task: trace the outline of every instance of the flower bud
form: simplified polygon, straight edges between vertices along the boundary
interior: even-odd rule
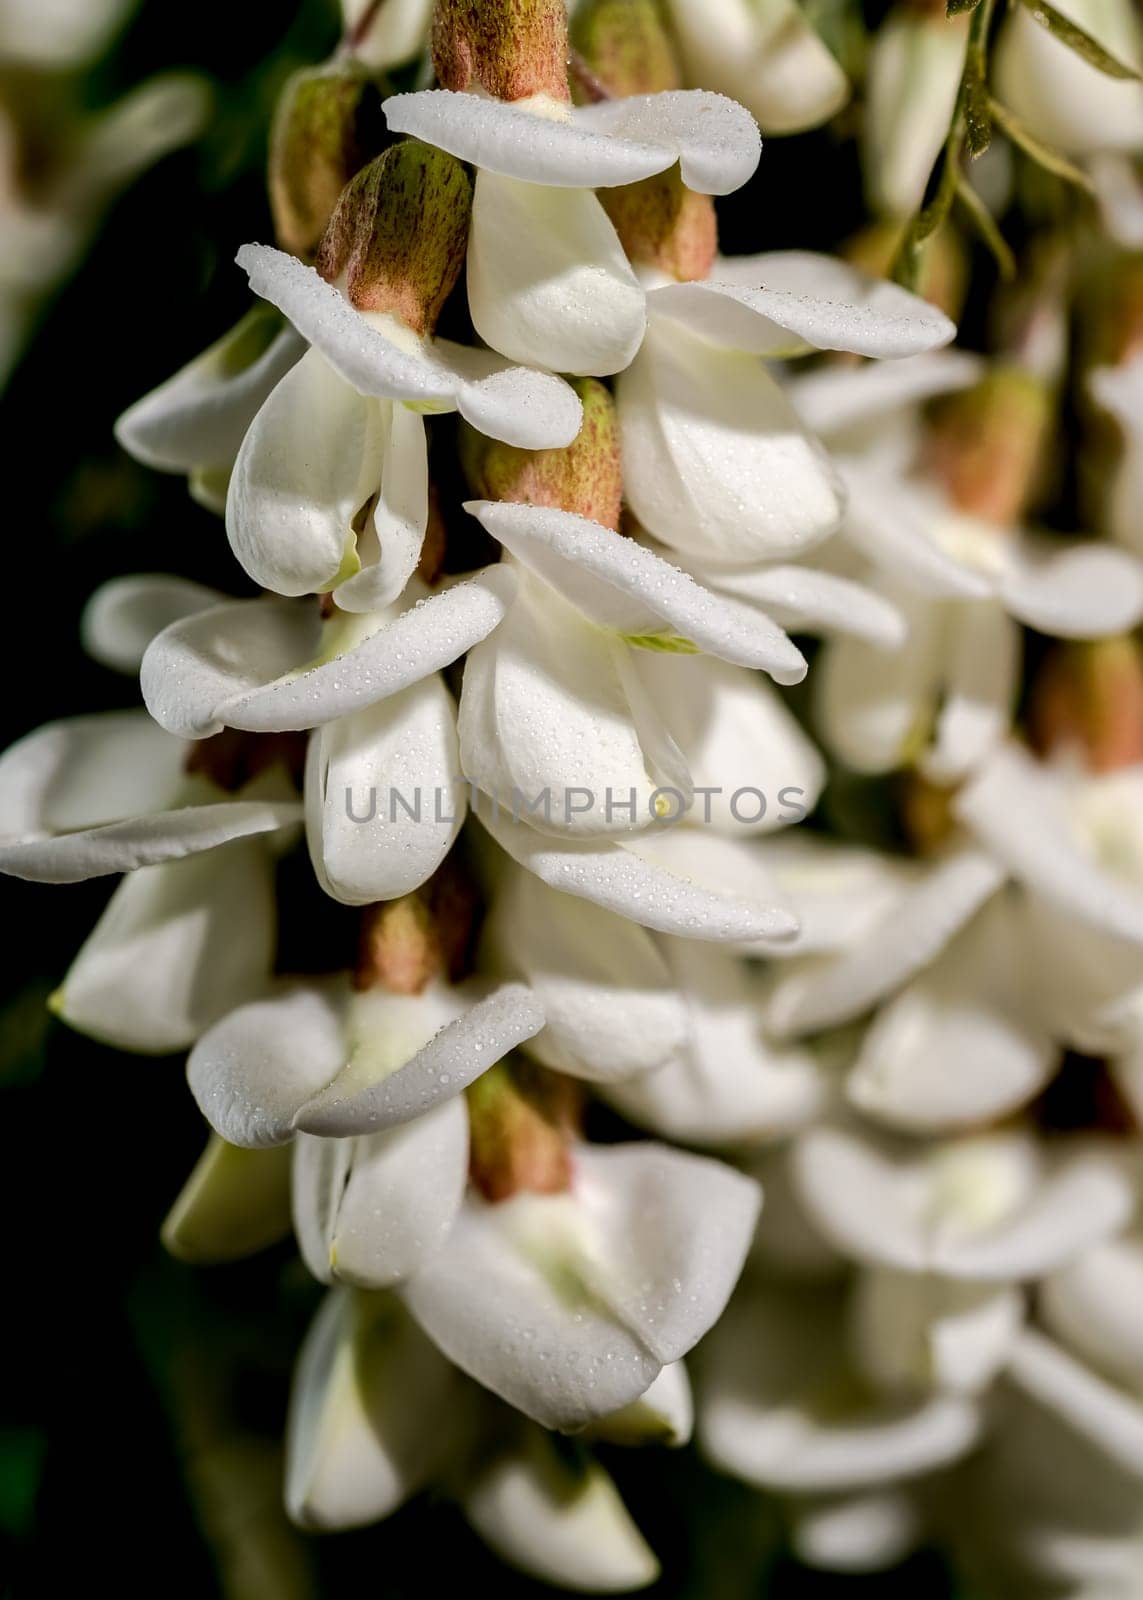
[[[614,402],[607,388],[596,379],[577,379],[572,384],[583,405],[583,424],[572,445],[559,449],[531,451],[491,440],[467,427],[462,438],[462,453],[466,474],[474,493],[485,499],[513,501],[569,511],[613,529],[618,529],[622,489],[619,439]]]
[[[567,79],[567,24],[565,0],[437,0],[432,27],[432,59],[441,87],[456,91],[482,90],[495,99],[512,102],[542,95],[561,103],[570,100]]]
[[[1035,377],[1014,367],[998,366],[973,387],[941,399],[932,410],[922,465],[939,480],[958,509],[1002,527],[1015,525],[1035,491],[1054,412],[1051,390]]]
[[[404,140],[363,168],[343,191],[320,244],[315,264],[321,276],[332,283],[343,279],[349,300],[358,310],[395,314],[419,335],[430,334],[464,263],[471,203],[471,184],[461,164],[448,154],[415,140]]]
[[[1085,642],[1071,642],[1058,646],[1046,659],[1033,685],[1029,710],[1029,734],[1036,748],[1046,756],[1065,750],[1080,751],[1090,772],[1106,773],[1143,762],[1143,652],[1135,638],[1125,636]]]
[[[575,11],[570,27],[571,44],[607,94],[615,98],[680,89],[683,82],[674,49],[655,0],[581,0]]]
[[[371,80],[355,67],[340,66],[296,72],[288,81],[278,101],[271,130],[268,181],[276,237],[282,248],[304,259],[312,258],[346,183],[384,146],[386,135],[379,93]]]
[[[499,1202],[523,1191],[544,1194],[562,1193],[570,1186],[571,1168],[568,1109],[553,1090],[556,1083],[567,1083],[548,1074],[551,1084],[530,1073],[528,1082],[505,1061],[487,1071],[467,1088],[470,1136],[470,1179],[487,1201]]]

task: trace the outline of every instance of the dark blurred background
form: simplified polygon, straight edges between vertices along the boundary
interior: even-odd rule
[[[0,1366],[0,1593],[22,1599],[104,1587],[114,1593],[247,1597],[411,1596],[458,1583],[515,1595],[552,1593],[500,1569],[446,1503],[425,1497],[378,1529],[319,1540],[293,1533],[278,1511],[281,1433],[290,1363],[318,1295],[287,1247],[236,1266],[196,1271],[165,1258],[157,1228],[204,1143],[204,1128],[184,1086],[181,1061],[134,1058],[103,1049],[50,1022],[44,1004],[111,892],[108,882],[45,889],[3,878],[4,967],[0,979],[0,1208],[6,1232],[4,1358]],[[3,744],[50,718],[132,703],[132,685],[84,659],[76,637],[81,606],[98,583],[120,573],[171,569],[230,590],[242,589],[219,519],[193,504],[182,481],[144,471],[117,449],[111,428],[118,413],[238,320],[248,301],[243,276],[231,263],[241,242],[271,237],[263,181],[267,124],[277,90],[291,69],[329,54],[339,31],[334,0],[281,4],[202,0],[191,6],[145,0],[108,53],[73,90],[94,111],[158,70],[192,68],[212,81],[215,108],[204,137],[141,177],[108,213],[79,272],[45,309],[0,401],[6,547],[13,561],[5,586]],[[607,1462],[670,1577],[650,1593],[707,1600],[753,1595],[941,1596],[949,1591],[935,1558],[920,1558],[894,1577],[840,1582],[798,1571],[775,1547],[771,1511],[759,1497],[704,1470],[692,1453],[610,1451]],[[831,247],[862,221],[854,144],[835,130],[768,142],[756,181],[723,207],[727,248]],[[0,87],[22,93],[20,73],[0,68]]]

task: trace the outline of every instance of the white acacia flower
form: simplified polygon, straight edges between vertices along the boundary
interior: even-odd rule
[[[162,732],[142,710],[96,714],[49,724],[16,743],[0,759],[0,794],[3,804],[0,870],[40,882],[66,883],[114,873],[129,873],[76,957],[52,1005],[70,1025],[121,1048],[161,1054],[188,1045],[211,1021],[266,982],[275,943],[272,852],[265,843],[301,821],[301,806],[284,772],[264,771],[231,796],[206,776],[186,772],[192,747]]]
[[[937,1142],[918,1149],[855,1132],[821,1127],[801,1136],[792,1154],[795,1183],[813,1224],[836,1249],[860,1266],[850,1305],[851,1338],[863,1372],[886,1391],[976,1393],[987,1387],[1010,1360],[1026,1317],[1020,1288],[1058,1270],[1122,1228],[1137,1207],[1136,1178],[1113,1146],[1085,1145],[1053,1154],[1038,1144],[1036,1134],[1019,1130]]]
[[[1007,15],[995,49],[995,74],[998,94],[1037,139],[1067,154],[1084,159],[1107,151],[1137,152],[1143,144],[1143,84],[1136,80],[1116,80],[1097,70],[1018,5]],[[1143,69],[1143,29],[1131,0],[1065,0],[1056,8],[1136,73]]]
[[[420,1489],[435,1484],[455,1496],[467,1520],[487,1544],[514,1565],[550,1583],[602,1592],[640,1587],[657,1576],[658,1567],[604,1468],[585,1451],[575,1461],[534,1424],[511,1418],[444,1358],[395,1298],[337,1290],[327,1298],[307,1336],[297,1366],[287,1438],[287,1509],[302,1527],[331,1530],[357,1526],[386,1517]],[[666,1394],[662,1377],[641,1400],[643,1436],[689,1430],[689,1390],[679,1364],[663,1370],[673,1392]]]
[[[641,344],[646,324],[645,294],[624,254],[615,230],[593,190],[634,183],[679,165],[683,183],[702,194],[727,194],[747,181],[757,166],[761,144],[753,118],[743,107],[721,96],[701,91],[669,91],[573,107],[546,94],[510,103],[475,94],[444,89],[390,97],[383,106],[391,130],[411,134],[477,167],[467,264],[469,303],[476,331],[494,348],[518,361],[576,374],[606,375],[626,368]]]
[[[331,590],[340,608],[368,613],[398,600],[417,564],[428,517],[427,460],[422,412],[458,411],[482,433],[531,450],[569,444],[581,425],[581,404],[567,384],[550,374],[526,370],[492,353],[418,335],[394,313],[358,311],[338,288],[301,262],[266,246],[246,245],[238,254],[256,293],[277,306],[312,347],[272,390],[245,436],[230,480],[226,523],[234,552],[251,577],[279,594],[296,595]],[[369,512],[360,534],[356,527],[363,510]]]
[[[880,1489],[923,1476],[961,1457],[975,1445],[981,1428],[980,1408],[973,1398],[956,1392],[920,1394],[882,1392],[862,1380],[849,1347],[846,1286],[832,1283],[783,1283],[754,1276],[744,1283],[701,1352],[698,1376],[697,1434],[704,1453],[714,1466],[766,1491],[797,1495],[846,1495]]]
[[[795,412],[764,361],[829,349],[891,359],[919,354],[949,342],[956,330],[944,314],[907,292],[810,251],[716,259],[708,279],[693,283],[650,282],[647,292],[648,331],[637,356],[617,382],[616,393],[623,457],[625,495],[639,520],[655,538],[690,559],[727,564],[781,558],[811,547],[837,529],[844,509],[841,488],[829,459]]]
[[[723,92],[748,107],[765,133],[794,133],[826,121],[845,104],[851,91],[843,71],[794,0],[718,0],[698,8],[687,0],[668,0],[668,12],[687,78],[695,87]]]

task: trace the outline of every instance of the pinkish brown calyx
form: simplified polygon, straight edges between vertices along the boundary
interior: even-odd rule
[[[463,167],[453,157],[411,138],[392,147],[357,174],[341,194],[318,249],[315,266],[326,281],[343,283],[348,298],[358,310],[394,314],[421,337],[431,333],[463,266],[471,207],[471,184]]]
[[[495,99],[512,103],[541,95],[558,102],[569,101],[567,74],[568,50],[566,0],[436,0],[432,31],[432,57],[438,80],[443,88],[456,91],[483,91]]]

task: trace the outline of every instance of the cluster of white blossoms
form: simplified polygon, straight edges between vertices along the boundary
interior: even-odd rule
[[[1138,331],[1101,351],[1087,401],[1113,446],[1101,496],[1105,537],[1068,540],[1026,524],[1060,412],[1065,295],[1049,270],[992,358],[954,351],[950,317],[900,285],[808,251],[722,256],[713,205],[755,173],[760,133],[822,121],[849,93],[841,69],[793,3],[670,5],[671,36],[649,0],[580,0],[569,31],[563,0],[345,6],[352,54],[292,80],[276,115],[270,183],[279,242],[239,250],[256,302],[238,327],[120,418],[121,445],[216,509],[255,598],[230,597],[173,574],[115,579],[92,596],[82,626],[91,657],[140,681],[142,706],[50,723],[0,757],[0,870],[42,883],[124,875],[52,1001],[64,1022],[123,1051],[188,1052],[187,1082],[211,1136],[163,1231],[173,1253],[200,1262],[233,1259],[293,1235],[326,1296],[299,1356],[288,1427],[286,1505],[301,1526],[333,1530],[380,1520],[427,1485],[449,1495],[495,1551],[544,1580],[596,1592],[644,1586],[658,1565],[591,1445],[698,1442],[710,1463],[781,1499],[800,1555],[839,1570],[876,1568],[935,1538],[1013,1592],[1129,1599],[1143,1580],[1143,673],[1131,632],[1143,618],[1143,349]],[[794,635],[819,636],[809,695],[827,755],[863,775],[893,774],[911,849],[889,854],[808,824],[829,769],[781,692],[808,672]],[[279,970],[276,865],[300,847],[358,943],[357,963],[338,974]],[[910,30],[948,27],[957,66],[940,115],[946,131],[964,66],[965,28],[905,9],[878,37],[868,140],[916,160]],[[372,69],[417,55],[430,22],[436,87],[389,96],[380,154],[357,145]],[[916,179],[871,155],[868,177],[892,214],[916,205]],[[1056,640],[1021,707],[1023,627]],[[1019,11],[1005,60],[1044,44]]]

